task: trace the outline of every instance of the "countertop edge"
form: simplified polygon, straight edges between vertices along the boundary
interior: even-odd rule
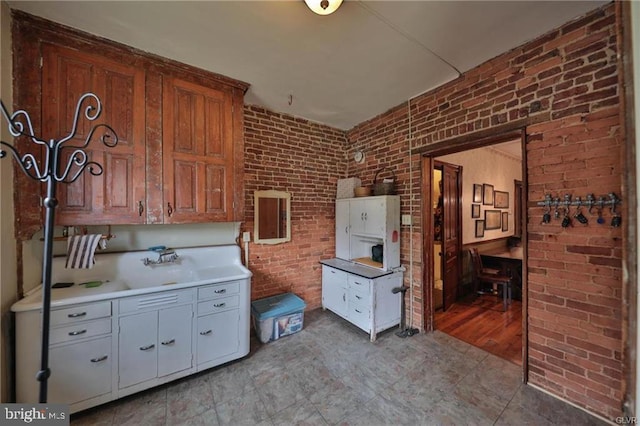
[[[253,275],[250,271],[247,273],[237,274],[213,279],[209,279],[170,285],[164,285],[134,289],[115,290],[98,294],[93,294],[81,296],[69,297],[55,300],[54,296],[57,289],[52,289],[52,295],[51,308],[57,308],[71,305],[96,302],[106,300],[118,299],[146,294],[168,291],[172,291],[231,281],[250,279]],[[42,309],[42,287],[35,292],[13,304],[10,310],[15,313],[37,310]]]

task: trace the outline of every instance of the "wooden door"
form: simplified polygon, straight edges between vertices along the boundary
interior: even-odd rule
[[[225,92],[174,78],[167,77],[164,82],[163,99],[163,199],[164,223],[177,223],[233,220],[234,173],[232,96],[230,92]]]
[[[460,186],[461,178],[461,167],[448,164],[442,164],[442,180],[443,184],[442,191],[443,204],[442,251],[444,257],[443,262],[443,310],[447,309],[457,300],[460,274],[460,263],[461,225],[460,202],[461,190]]]
[[[43,77],[42,98],[44,137],[59,140],[71,132],[77,102],[84,93],[91,92],[98,96],[102,104],[102,113],[93,123],[85,119],[83,113],[79,117],[77,135],[63,145],[69,147],[62,150],[62,168],[68,163],[75,150],[71,146],[82,147],[92,127],[99,123],[111,125],[118,137],[118,144],[114,147],[107,147],[98,139],[102,134],[98,130],[85,150],[90,160],[102,165],[103,173],[99,176],[90,175],[88,168],[74,183],[60,185],[58,192],[59,203],[55,222],[60,225],[117,224],[129,224],[144,223],[145,219],[139,208],[145,209],[145,147],[144,94],[145,74],[142,69],[106,60],[104,58],[57,46],[43,44]],[[71,171],[72,175],[78,167],[73,167]]]

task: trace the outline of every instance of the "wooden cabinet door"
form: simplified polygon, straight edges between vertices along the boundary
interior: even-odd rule
[[[164,223],[177,223],[233,220],[234,173],[233,148],[233,116],[232,111],[233,101],[232,94],[175,78],[168,77],[164,80],[163,99],[163,167]]]
[[[69,147],[62,150],[62,168],[68,163],[75,150],[70,146],[83,146],[92,126],[101,123],[111,125],[118,137],[118,144],[114,147],[107,147],[98,139],[101,134],[98,130],[85,150],[89,158],[102,166],[104,172],[99,176],[90,175],[88,167],[74,183],[58,185],[59,204],[55,221],[60,225],[101,224],[127,224],[144,223],[145,219],[139,208],[145,208],[145,123],[144,119],[145,97],[145,72],[140,68],[109,61],[104,58],[57,46],[43,44],[43,69],[42,106],[45,137],[59,140],[71,132],[77,101],[84,93],[91,92],[98,96],[102,104],[102,112],[96,121],[90,122],[81,114],[76,136],[64,145]],[[71,170],[72,174],[78,169],[74,166]]]

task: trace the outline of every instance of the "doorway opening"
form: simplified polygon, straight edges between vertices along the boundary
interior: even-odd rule
[[[423,177],[428,173],[429,179],[423,178],[423,202],[425,224],[424,240],[425,268],[425,321],[431,328],[444,332],[493,354],[523,366],[526,352],[526,317],[523,313],[523,297],[526,287],[522,272],[523,256],[525,252],[524,219],[526,212],[524,132],[518,131],[511,134],[469,143],[456,149],[447,148],[429,153],[423,157]],[[490,269],[508,278],[508,284],[484,283],[480,292],[471,255],[474,248],[485,270]]]

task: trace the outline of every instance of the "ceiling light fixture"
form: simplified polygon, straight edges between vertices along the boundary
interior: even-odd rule
[[[304,0],[308,7],[315,13],[321,15],[328,15],[336,11],[341,5],[343,0]]]

